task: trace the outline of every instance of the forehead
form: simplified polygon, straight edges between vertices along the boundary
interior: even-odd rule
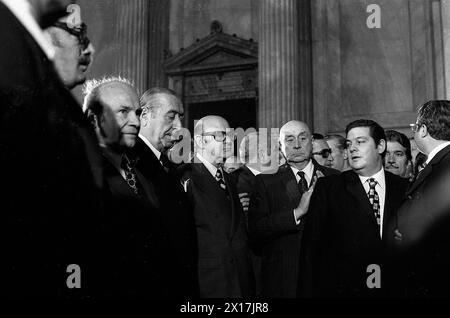
[[[347,135],[347,139],[349,139],[349,140],[362,137],[368,138],[372,137],[370,135],[370,128],[368,127],[355,127],[350,130]]]
[[[281,132],[283,134],[286,136],[293,136],[304,135],[308,135],[310,134],[309,130],[306,126],[298,124],[294,124],[283,128]]]
[[[390,151],[395,151],[399,150],[404,151],[406,150],[406,148],[402,146],[399,142],[395,141],[388,141],[387,144],[387,150]]]
[[[227,122],[224,119],[220,118],[210,118],[212,119],[205,120],[203,123],[203,130],[204,132],[221,131],[226,131],[227,128],[229,128],[229,126]]]
[[[174,96],[163,93],[158,93],[155,97],[159,102],[160,103],[162,112],[165,113],[173,111],[176,112],[181,113],[183,112],[183,108],[182,104],[180,100]]]
[[[130,107],[134,109],[137,109],[139,105],[138,97],[136,93],[133,88],[126,84],[118,83],[110,83],[112,84],[107,84],[99,88],[99,93],[101,101],[106,105],[113,108],[124,106]]]

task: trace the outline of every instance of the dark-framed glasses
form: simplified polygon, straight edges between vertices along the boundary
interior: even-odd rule
[[[88,47],[90,43],[89,37],[88,39],[87,35],[87,26],[85,23],[81,23],[80,26],[77,26],[69,27],[67,23],[58,21],[53,24],[53,26],[61,29],[66,31],[72,35],[74,35],[78,40],[84,51]]]
[[[325,159],[329,157],[331,153],[331,149],[322,149],[322,150],[318,152],[314,152],[311,154],[316,155],[318,155],[323,156],[321,157]]]
[[[220,131],[214,131],[212,132],[205,132],[201,135],[206,136],[213,136],[216,141],[219,142],[224,142],[227,138],[227,137],[232,141],[236,139],[236,135],[235,135],[234,131],[230,132]]]

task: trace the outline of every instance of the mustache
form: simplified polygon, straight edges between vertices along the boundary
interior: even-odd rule
[[[385,167],[386,169],[389,168],[394,168],[398,169],[399,167],[396,165],[391,164],[387,164]]]

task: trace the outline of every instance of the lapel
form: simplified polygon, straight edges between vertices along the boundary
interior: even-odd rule
[[[419,173],[417,178],[410,187],[407,191],[406,195],[408,196],[418,188],[432,172],[433,170],[433,166],[438,164],[449,152],[450,154],[450,146],[447,146],[435,155],[435,156],[423,170]]]
[[[224,215],[222,216],[233,218],[234,202],[231,189],[232,183],[230,182],[228,176],[225,180],[227,190],[230,195],[230,200],[228,200],[225,193],[221,187],[220,187],[215,179],[204,165],[203,163],[192,163],[192,170],[196,188],[212,201],[215,208],[221,210],[215,212]],[[230,227],[227,232],[229,234],[231,233],[232,223],[230,223]],[[229,215],[230,211],[231,206],[231,215]],[[225,172],[224,177],[225,179]]]
[[[355,172],[351,171],[347,171],[342,174],[345,179],[346,188],[349,193],[354,197],[358,204],[361,209],[361,211],[369,217],[374,226],[378,226],[367,195],[363,186],[358,176]],[[359,211],[359,209],[356,210]]]
[[[114,194],[124,195],[128,197],[133,197],[137,200],[143,200],[155,208],[159,208],[159,202],[154,191],[153,187],[147,183],[145,179],[139,171],[135,168],[136,176],[137,180],[141,186],[141,188],[144,192],[140,196],[135,194],[134,192],[123,177],[118,169],[114,165],[108,156],[103,154],[105,165],[105,176],[110,184],[110,189]]]
[[[389,222],[390,217],[395,214],[395,207],[397,206],[396,202],[403,200],[404,192],[401,190],[405,188],[398,184],[394,176],[389,172],[385,172],[386,187],[385,194],[385,203],[384,207],[383,226],[383,238],[387,237],[385,232]]]
[[[141,188],[144,192],[141,196],[149,202],[149,204],[158,209],[160,208],[160,203],[156,194],[155,189],[152,183],[148,182],[147,182],[146,178],[142,175],[138,169],[135,169],[137,179],[141,186]]]
[[[280,180],[282,184],[281,189],[285,187],[287,195],[291,204],[291,207],[297,207],[301,199],[301,195],[298,188],[297,180],[289,164],[285,164],[279,168],[278,172],[280,175]]]

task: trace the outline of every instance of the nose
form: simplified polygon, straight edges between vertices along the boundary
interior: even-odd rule
[[[178,129],[182,128],[182,126],[181,119],[179,114],[176,114],[175,118],[173,122],[173,128]]]
[[[294,146],[294,148],[301,148],[301,141],[298,139],[296,139]]]
[[[92,43],[89,43],[87,47],[83,50],[82,54],[84,55],[88,55],[93,56],[95,52],[95,49]]]
[[[388,163],[395,163],[395,161],[394,154],[386,154],[387,159]]]

